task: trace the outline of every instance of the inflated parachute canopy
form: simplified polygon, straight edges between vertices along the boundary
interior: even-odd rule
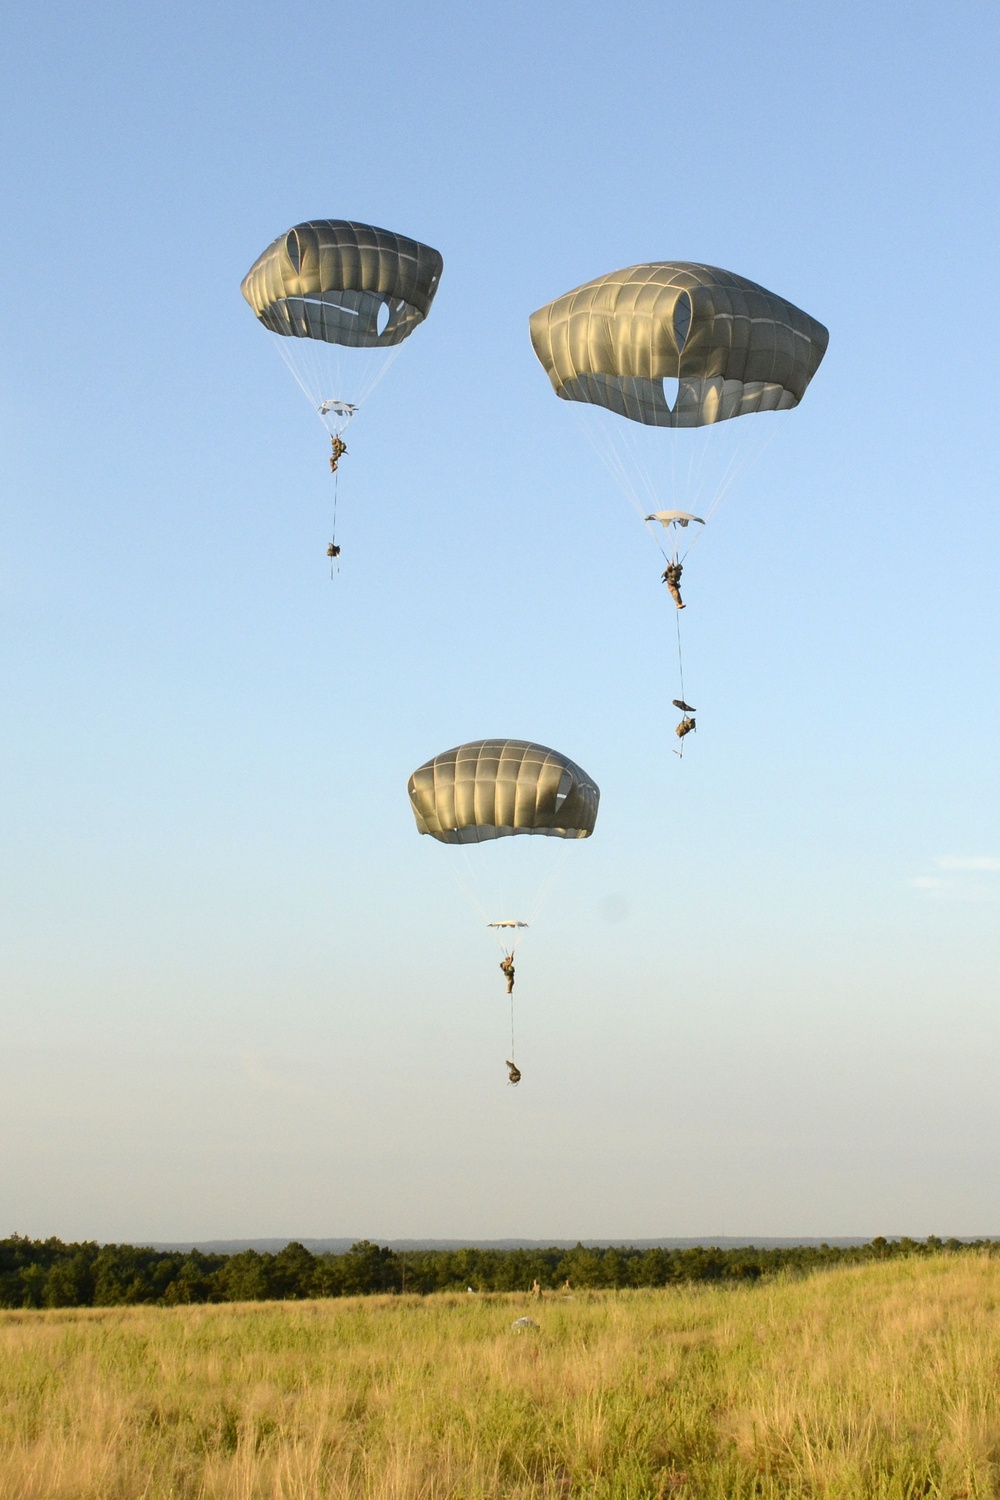
[[[450,844],[469,844],[520,834],[538,834],[574,840],[590,836],[595,826],[600,793],[596,783],[575,763],[554,750],[524,740],[494,739],[466,743],[436,756],[417,769],[409,779],[408,792],[419,832]]]
[[[563,399],[599,405],[637,422],[662,427],[698,427],[754,412],[790,409],[798,404],[825,353],[829,337],[827,329],[808,314],[751,281],[719,268],[672,260],[642,264],[602,276],[562,296],[534,313],[529,321],[532,344],[557,394]],[[663,389],[665,377],[679,382],[673,407]]]
[[[279,335],[310,338],[344,346],[372,348],[400,344],[428,314],[444,265],[438,251],[417,241],[374,226],[343,220],[319,220],[300,223],[273,241],[249,270],[241,285],[242,293],[263,325]]]

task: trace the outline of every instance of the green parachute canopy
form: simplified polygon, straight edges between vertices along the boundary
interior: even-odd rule
[[[242,281],[241,292],[261,322],[275,334],[358,348],[383,348],[401,343],[427,315],[444,265],[439,252],[415,240],[368,224],[342,220],[318,220],[300,223],[274,240],[255,262]]]
[[[594,404],[648,426],[683,428],[701,427],[755,412],[791,409],[798,404],[827,349],[829,331],[804,311],[753,282],[719,268],[680,261],[644,263],[599,277],[552,301],[530,317],[532,347],[561,399]],[[678,382],[673,405],[664,390],[664,379]]]
[[[521,834],[577,839],[588,837],[595,827],[600,793],[596,784],[577,764],[558,752],[532,742],[510,739],[489,739],[464,744],[437,755],[416,770],[409,779],[408,791],[418,830],[448,844],[470,844]]]

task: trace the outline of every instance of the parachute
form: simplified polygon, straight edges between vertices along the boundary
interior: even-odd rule
[[[443,267],[443,259],[437,251],[414,240],[376,227],[345,220],[320,220],[301,223],[274,240],[252,266],[241,284],[242,293],[264,326],[283,336],[303,337],[355,348],[385,347],[401,343],[428,314]]]
[[[581,767],[564,755],[533,742],[509,739],[490,739],[467,743],[443,752],[420,766],[409,778],[408,793],[418,832],[446,845],[475,846],[528,836],[571,841],[588,838],[594,832],[600,796],[599,788]],[[496,919],[477,896],[475,876],[486,873],[482,870],[467,870],[466,895],[497,938],[503,955],[500,964],[510,999],[511,1055],[507,1066],[514,1069],[514,955],[522,933],[533,922],[559,870],[549,871],[549,878],[526,917]],[[509,895],[498,889],[493,897],[503,910],[510,911]],[[495,876],[497,859],[506,847],[505,843],[488,858]],[[486,856],[476,855],[471,860],[480,865]]]
[[[699,427],[761,411],[785,410],[798,405],[828,345],[828,331],[810,315],[753,282],[716,267],[677,261],[641,264],[602,276],[554,300],[530,317],[532,345],[560,398],[600,405],[633,421],[660,427]],[[664,388],[664,379],[678,380],[677,396],[671,405]]]
[[[330,436],[332,445],[330,466],[336,480],[339,460],[346,452],[342,434],[388,368],[401,343],[427,318],[444,264],[438,251],[417,241],[374,226],[346,220],[317,220],[300,223],[276,238],[258,258],[242,280],[242,294],[262,324],[282,339],[279,349]]]
[[[792,409],[800,402],[826,351],[829,331],[806,312],[754,282],[719,268],[685,261],[645,262],[601,276],[555,299],[530,316],[530,335],[534,350],[560,399],[599,408],[638,426],[623,434],[620,422],[591,433],[610,469],[650,531],[669,568],[663,575],[676,604],[681,698],[685,697],[680,639],[679,569],[701,532],[687,532],[693,521],[703,527],[727,495],[746,459],[732,442],[689,430],[713,429],[736,418]],[[660,474],[661,455],[639,442],[637,429],[671,429],[668,478]],[[663,507],[663,489],[670,491],[674,507]],[[676,506],[698,506],[699,516]]]
[[[594,831],[600,794],[595,782],[572,761],[557,752],[529,741],[493,739],[471,742],[441,753],[417,769],[409,779],[408,792],[419,832],[450,844],[469,844],[518,835],[541,835],[566,839],[586,838]]]

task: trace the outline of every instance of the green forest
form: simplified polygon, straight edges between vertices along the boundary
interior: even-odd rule
[[[363,1240],[345,1254],[315,1254],[294,1241],[275,1254],[250,1249],[231,1254],[160,1250],[129,1245],[63,1242],[55,1238],[37,1240],[15,1235],[0,1241],[0,1307],[11,1309],[144,1304],[164,1305],[302,1299],[394,1293],[428,1294],[441,1291],[486,1293],[528,1291],[536,1280],[542,1289],[607,1289],[660,1287],[691,1282],[746,1282],[781,1273],[802,1274],[829,1267],[940,1253],[993,1255],[1000,1252],[1000,1240],[876,1239],[862,1246],[809,1245],[774,1248],[668,1248],[594,1247],[519,1249],[394,1250]]]

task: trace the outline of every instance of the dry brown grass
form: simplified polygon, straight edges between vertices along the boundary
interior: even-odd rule
[[[918,1497],[1000,1497],[1000,1262],[944,1257],[840,1270],[772,1285],[550,1297],[536,1311],[538,1333],[510,1330],[528,1299],[501,1297],[374,1298],[328,1302],[0,1313],[0,1500],[410,1500],[528,1500],[783,1497],[896,1500]]]

